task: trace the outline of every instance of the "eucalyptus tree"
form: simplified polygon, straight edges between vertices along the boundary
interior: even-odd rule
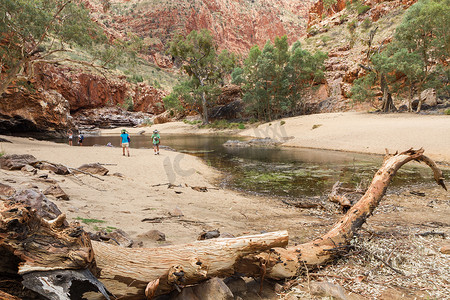
[[[208,103],[213,101],[218,92],[218,87],[225,82],[225,78],[229,75],[235,66],[236,62],[236,56],[225,50],[218,52],[218,47],[211,34],[206,28],[199,31],[191,31],[187,36],[179,35],[174,38],[170,44],[169,53],[176,59],[182,62],[182,68],[189,77],[188,81],[181,84],[184,88],[180,88],[174,91],[186,101],[190,103],[192,107],[201,106],[200,114],[201,113],[204,125],[208,123]],[[175,96],[171,96],[172,103]]]
[[[286,36],[275,38],[274,45],[269,40],[261,51],[258,46],[252,47],[242,67],[235,68],[232,74],[232,79],[233,83],[241,85],[244,92],[243,99],[246,105],[247,111],[257,119],[269,121],[287,115],[294,115],[300,113],[302,105],[301,96],[306,88],[312,87],[317,82],[322,80],[324,75],[324,68],[323,63],[328,55],[320,51],[313,54],[301,48],[301,44],[297,42],[290,49]]]
[[[69,52],[71,46],[76,45],[91,49],[94,43],[103,42],[107,40],[100,27],[91,20],[89,13],[84,7],[81,0],[1,0],[0,5],[0,61],[1,71],[0,96],[13,81],[28,81],[34,74],[34,65],[41,62],[54,63],[53,55],[59,52]],[[63,59],[75,63],[93,65],[88,62],[69,58]]]

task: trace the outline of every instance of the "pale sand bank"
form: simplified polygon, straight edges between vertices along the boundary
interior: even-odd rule
[[[394,114],[375,114],[351,112],[334,113],[310,115],[294,117],[263,124],[255,128],[242,131],[240,135],[259,137],[268,137],[272,138],[291,137],[283,146],[312,148],[379,154],[385,154],[385,147],[392,153],[396,151],[402,151],[412,148],[424,148],[426,155],[438,161],[450,162],[450,116],[440,115]],[[283,120],[285,125],[280,125]]]

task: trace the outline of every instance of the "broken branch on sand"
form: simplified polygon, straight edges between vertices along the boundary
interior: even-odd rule
[[[149,299],[155,295],[166,293],[178,287],[198,283],[214,276],[228,276],[236,272],[255,277],[261,276],[261,266],[264,266],[264,274],[265,278],[280,279],[296,277],[300,270],[323,264],[342,254],[342,249],[346,249],[354,235],[361,227],[379,204],[390,182],[400,167],[412,160],[424,162],[433,170],[435,181],[446,190],[441,170],[419,149],[387,156],[363,197],[323,236],[310,242],[286,248],[288,237],[287,232],[283,231],[243,237],[200,241],[190,244],[153,248],[125,248],[89,240],[82,230],[75,225],[68,226],[61,222],[61,216],[58,222],[47,222],[32,208],[16,202],[0,202],[0,253],[14,257],[20,274],[32,274],[39,278],[57,270],[77,270],[82,279],[73,280],[93,280],[83,272],[89,268],[117,297],[143,297],[144,291]],[[60,251],[56,253],[49,250],[56,248],[53,244],[61,240],[66,243],[57,247]],[[50,293],[48,289],[50,285],[58,285],[57,280],[38,293]],[[102,291],[103,286],[96,283],[92,289]],[[36,247],[30,247],[32,238],[36,239]],[[21,230],[25,226],[34,230]],[[97,274],[99,266],[101,273]],[[25,250],[24,244],[28,245]]]

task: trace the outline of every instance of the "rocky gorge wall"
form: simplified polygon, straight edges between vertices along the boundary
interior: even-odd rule
[[[77,122],[73,122],[71,115],[80,110],[112,107],[127,108],[132,104],[133,110],[145,113],[140,115],[147,118],[154,114],[158,114],[164,111],[162,99],[168,93],[143,83],[133,84],[126,81],[125,77],[105,76],[67,66],[47,65],[36,66],[34,79],[26,86],[16,84],[11,86],[0,98],[0,129],[2,133],[34,133],[39,136],[61,136]],[[131,126],[138,120],[128,121],[127,125]],[[102,122],[107,127],[112,124],[106,122]],[[117,113],[117,109],[110,112]],[[121,126],[123,121],[118,120]]]

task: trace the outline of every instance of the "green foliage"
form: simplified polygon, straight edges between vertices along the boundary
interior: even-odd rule
[[[90,225],[88,224],[97,223],[106,223],[106,221],[97,219],[92,219],[86,218],[78,217],[74,219],[77,220],[81,221],[81,222]]]
[[[125,100],[123,104],[121,105],[120,106],[125,110],[129,111],[133,111],[134,109],[134,105],[132,97],[128,96]]]
[[[324,46],[326,46],[327,42],[331,40],[330,36],[326,35],[325,35],[321,37],[321,40]]]
[[[373,72],[371,72],[365,76],[355,80],[351,89],[352,96],[350,97],[355,101],[357,101],[364,102],[368,100],[371,100],[375,94],[372,90],[372,86],[375,84],[376,78],[376,74]]]
[[[109,233],[110,233],[117,229],[116,227],[111,226],[101,227],[103,226],[94,225],[93,228],[96,231],[105,231]]]
[[[325,53],[319,52],[312,54],[307,51],[302,49],[300,43],[295,43],[290,50],[287,40],[287,36],[275,38],[274,45],[269,40],[261,51],[257,45],[251,48],[242,68],[236,68],[232,74],[232,82],[241,85],[244,92],[243,99],[246,105],[246,110],[255,118],[261,120],[270,120],[280,117],[289,113],[294,114],[298,113],[301,108],[301,91],[304,87],[313,85],[315,83],[322,80],[324,76],[323,69],[323,63],[327,56]]]
[[[170,94],[167,96],[163,98],[163,102],[166,109],[169,110],[173,110],[177,112],[182,112],[184,109],[180,100],[181,97],[188,97],[190,98],[189,90],[184,90],[184,86],[182,85],[178,85],[174,87],[174,91]]]
[[[204,123],[208,123],[208,107],[215,101],[219,86],[225,83],[226,75],[230,74],[236,63],[236,56],[224,50],[220,53],[216,52],[217,47],[210,32],[205,29],[198,32],[194,30],[186,36],[176,36],[170,44],[169,53],[177,59],[184,62],[183,68],[190,79],[184,83],[182,83],[183,89],[179,91],[179,95],[187,102],[191,104],[193,109],[197,109],[203,116]]]
[[[354,1],[350,4],[348,6],[346,1],[346,7],[355,12],[359,15],[361,15],[367,12],[371,7],[367,5],[365,5],[359,0],[355,0],[357,1]]]
[[[186,124],[193,125],[201,124],[203,122],[200,120],[194,120],[190,121],[190,120],[185,119],[182,121]]]
[[[366,5],[361,4],[356,7],[356,12],[357,10],[358,15],[361,15],[365,13],[369,10],[371,9],[371,7],[367,5]]]
[[[430,65],[432,60],[437,60],[445,63],[445,59],[449,57],[450,49],[450,33],[448,29],[448,24],[450,24],[450,0],[424,0],[418,2],[409,8],[402,22],[396,29],[395,40],[410,52],[415,52],[419,54],[426,66]]]
[[[323,0],[323,6],[325,11],[326,11],[330,8],[337,3],[337,0]]]
[[[150,126],[154,124],[153,123],[149,118],[144,118],[144,121],[143,119],[142,125],[146,126]]]
[[[137,63],[137,53],[142,50],[144,46],[143,39],[134,34],[128,33],[126,40],[115,39],[112,43],[104,43],[100,45],[95,48],[96,50],[93,55],[95,59],[100,61],[104,67],[115,68],[120,65],[126,64],[130,64],[134,67]]]
[[[450,115],[450,109],[446,109],[444,112],[445,115]]]
[[[347,28],[348,32],[349,30],[350,36],[350,47],[352,48],[354,45],[356,41],[356,36],[357,20],[355,19],[349,22],[348,21]]]
[[[372,22],[370,18],[368,17],[369,18],[365,18],[361,25],[362,28],[366,30],[367,30],[372,26]]]
[[[127,77],[127,81],[131,83],[136,83],[143,82],[144,80],[142,75],[134,74],[130,77]]]
[[[209,128],[221,130],[226,129],[245,129],[245,125],[242,123],[230,122],[226,120],[215,120],[215,121],[206,126],[207,127]]]
[[[161,84],[155,79],[153,83],[153,86],[158,89],[161,89]]]
[[[0,65],[6,66],[6,78],[0,85],[0,94],[7,87],[9,83],[20,75],[28,75],[22,71],[31,68],[33,63],[49,59],[53,53],[70,50],[73,46],[82,46],[88,50],[94,50],[93,45],[108,41],[101,28],[90,19],[89,11],[78,1],[38,0],[1,0],[0,5],[0,36],[9,38],[3,40],[0,44]]]

